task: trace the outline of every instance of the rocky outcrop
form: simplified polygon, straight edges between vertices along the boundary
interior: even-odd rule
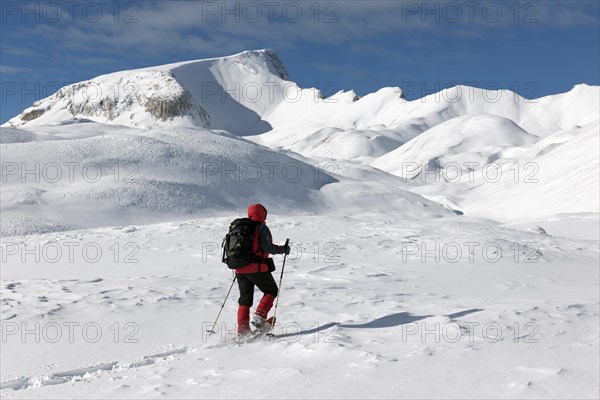
[[[148,114],[158,123],[172,120],[177,117],[189,117],[194,125],[209,127],[210,115],[199,104],[190,92],[184,89],[172,74],[160,71],[144,71],[132,76],[126,76],[120,79],[103,80],[101,76],[93,80],[73,84],[62,88],[53,95],[47,98],[34,103],[33,108],[21,114],[18,121],[12,121],[13,126],[28,122],[39,117],[49,108],[53,108],[66,110],[76,119],[83,117],[102,122],[107,121],[126,124],[136,115]],[[132,126],[150,127],[154,126],[142,118],[141,122],[133,121]]]
[[[81,115],[97,117],[104,117],[111,121],[116,117],[115,109],[117,105],[117,101],[111,97],[105,97],[100,100],[90,99],[86,98],[82,101],[78,102],[69,102],[68,107],[69,112],[75,117]]]
[[[203,126],[209,126],[209,114],[199,105],[198,105],[190,92],[186,90],[179,95],[171,97],[155,96],[147,98],[145,102],[145,110],[151,114],[155,120],[165,121],[180,116],[190,116],[199,119],[202,123]]]
[[[44,112],[44,110],[40,109],[34,109],[28,112],[24,112],[21,117],[23,121],[27,122],[37,118],[41,116]]]
[[[276,74],[282,79],[286,80],[290,80],[290,77],[283,63],[279,57],[274,50],[270,49],[264,49],[263,52],[267,61],[270,71]]]

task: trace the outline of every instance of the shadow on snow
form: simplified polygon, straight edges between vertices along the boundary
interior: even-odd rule
[[[400,312],[378,318],[366,323],[360,324],[344,324],[337,322],[332,322],[309,329],[298,332],[288,333],[281,335],[277,335],[278,338],[294,337],[300,335],[309,335],[329,329],[336,326],[340,328],[361,329],[386,328],[395,327],[416,322],[417,321],[432,317],[432,315],[414,315],[408,312]],[[474,308],[446,315],[451,320],[458,318],[477,312],[482,311],[482,309]]]

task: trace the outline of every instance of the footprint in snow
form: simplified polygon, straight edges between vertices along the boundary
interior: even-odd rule
[[[0,390],[8,389],[21,390],[33,387],[63,384],[78,379],[85,377],[90,377],[97,373],[114,371],[115,370],[124,370],[146,366],[154,364],[157,360],[164,360],[171,356],[188,352],[187,347],[176,349],[143,357],[140,361],[135,362],[123,365],[118,362],[114,362],[102,363],[83,368],[54,373],[50,375],[39,378],[32,378],[22,377],[6,382],[0,384]]]

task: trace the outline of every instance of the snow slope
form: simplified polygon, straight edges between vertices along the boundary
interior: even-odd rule
[[[3,166],[2,211],[2,235],[24,234],[57,229],[61,224],[65,227],[84,227],[128,224],[178,218],[246,207],[248,201],[262,201],[273,204],[273,210],[289,208],[301,210],[319,205],[311,197],[321,186],[337,181],[325,173],[315,174],[309,165],[226,133],[186,128],[159,129],[140,131],[127,128],[115,129],[93,123],[94,136],[73,139],[50,136],[56,140],[2,144]],[[72,132],[81,133],[76,125],[60,127],[62,133]]]
[[[512,222],[545,217],[563,213],[599,212],[599,125],[598,120],[572,128],[558,131],[539,137],[528,133],[510,119],[486,114],[454,118],[429,130],[405,145],[377,159],[372,165],[411,181],[415,184],[414,191],[463,211],[472,216],[491,217],[495,219]]]
[[[374,172],[372,168],[349,166],[319,164],[299,156],[291,157],[222,131],[182,127],[148,129],[142,130],[90,122],[36,128],[26,131],[0,127],[0,135],[12,143],[0,144],[2,155],[2,178],[0,231],[2,236],[20,235],[70,229],[175,220],[202,215],[207,216],[242,210],[250,203],[263,202],[273,212],[307,213],[345,213],[370,207],[373,211],[392,208],[407,218],[433,218],[455,214],[449,209],[406,190],[395,176]]]
[[[451,219],[411,221],[385,213],[334,217],[270,215],[269,224],[277,243],[290,236],[294,249],[287,261],[281,294],[275,340],[237,346],[230,333],[206,337],[231,282],[231,275],[219,260],[219,242],[233,215],[153,225],[88,230],[11,238],[11,242],[65,249],[68,242],[78,242],[72,261],[63,255],[58,262],[36,262],[31,254],[21,264],[21,250],[9,256],[2,273],[2,320],[13,328],[34,330],[40,322],[39,344],[32,333],[21,340],[21,330],[7,336],[0,355],[2,398],[63,398],[82,397],[125,398],[598,398],[599,349],[598,247],[596,241],[580,241],[504,228],[485,220]],[[235,287],[218,324],[220,332],[234,329],[237,296]],[[98,262],[86,262],[80,250],[91,243],[103,250]],[[435,262],[434,244],[447,248],[459,244],[462,254],[457,260],[452,252]],[[487,243],[493,244],[487,257],[482,249]],[[123,251],[115,261],[115,245]],[[465,243],[476,243],[471,253]],[[276,256],[277,267],[281,268],[281,256]],[[56,341],[56,325],[62,332]],[[68,323],[73,329],[70,343]]]
[[[418,170],[411,174],[407,173],[409,163],[414,163],[420,166],[424,164],[435,164],[443,166],[449,163],[456,163],[463,169],[467,170],[470,163],[477,163],[481,166],[494,161],[501,157],[503,152],[514,147],[530,144],[536,141],[537,137],[528,133],[510,119],[495,115],[483,114],[477,114],[453,118],[430,129],[404,145],[386,154],[373,162],[373,166],[406,178],[414,178]]]

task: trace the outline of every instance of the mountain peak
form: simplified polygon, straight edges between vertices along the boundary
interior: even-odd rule
[[[248,50],[231,57],[242,58],[240,59],[249,58],[256,58],[264,60],[266,66],[270,72],[278,76],[284,80],[290,80],[289,74],[283,63],[276,52],[273,49],[267,48],[263,49],[255,50]]]
[[[276,52],[272,48],[246,51],[225,57],[195,60],[106,74],[92,79],[63,87],[53,95],[35,102],[18,116],[8,121],[7,126],[37,125],[53,125],[83,118],[97,122],[143,128],[149,128],[174,124],[207,128],[224,129],[235,133],[239,130],[261,132],[271,127],[262,121],[259,114],[274,105],[259,100],[258,104],[249,92],[256,86],[263,91],[269,88],[268,81],[289,80],[289,74]],[[235,122],[230,115],[237,115]]]

